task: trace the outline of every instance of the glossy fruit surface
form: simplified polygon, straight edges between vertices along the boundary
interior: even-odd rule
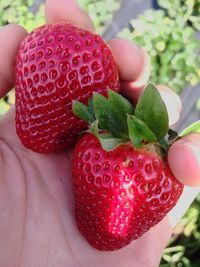
[[[18,135],[25,146],[37,152],[50,152],[59,150],[69,146],[77,139],[79,132],[87,127],[87,124],[75,116],[72,111],[72,101],[77,100],[85,104],[95,91],[105,95],[107,94],[107,87],[117,91],[119,87],[118,71],[111,52],[100,36],[97,35],[73,25],[65,23],[57,23],[44,25],[27,35],[20,47],[16,62],[16,129]]]
[[[165,159],[158,155],[155,149],[151,146],[135,149],[130,142],[119,146],[111,151],[106,151],[102,148],[98,139],[93,134],[85,134],[79,141],[75,149],[72,164],[72,169],[75,197],[75,204],[76,208],[75,215],[78,227],[81,232],[92,246],[100,250],[116,250],[128,244],[133,240],[138,238],[155,225],[174,207],[182,192],[183,186],[176,179],[171,172]]]

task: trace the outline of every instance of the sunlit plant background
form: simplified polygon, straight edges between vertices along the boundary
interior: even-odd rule
[[[168,85],[179,94],[188,86],[192,85],[188,90],[192,90],[192,86],[200,84],[200,61],[198,48],[200,43],[197,38],[197,34],[200,29],[200,0],[158,0],[157,5],[159,9],[153,9],[146,10],[143,14],[139,14],[137,18],[132,19],[127,23],[123,29],[118,32],[118,36],[127,38],[146,49],[150,56],[152,65],[151,80],[156,83],[160,83]],[[163,267],[200,267],[200,196],[198,196],[184,217],[176,228],[168,246],[165,250],[160,266]],[[0,0],[0,26],[15,22],[23,26],[29,31],[45,22],[44,17],[44,0]],[[121,6],[121,0],[78,0],[78,4],[90,14],[98,33],[103,33],[106,26],[112,19],[114,15]],[[14,102],[14,94],[13,91],[7,96],[0,100],[0,115],[4,114]],[[196,107],[200,109],[200,100],[197,100]]]

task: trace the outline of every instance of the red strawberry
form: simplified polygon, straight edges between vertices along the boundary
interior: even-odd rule
[[[88,100],[92,95],[94,91],[106,95],[108,87],[117,91],[119,87],[118,71],[114,60],[111,51],[101,38],[101,37],[86,30],[66,23],[57,23],[42,26],[27,35],[22,43],[17,56],[16,71],[16,129],[18,135],[25,146],[37,152],[50,152],[62,149],[74,143],[80,131],[86,128],[86,123],[77,118],[72,111],[72,100],[78,100],[86,104]]]
[[[73,180],[75,195],[75,215],[78,227],[81,232],[92,246],[100,250],[113,250],[118,249],[128,244],[133,240],[138,238],[153,226],[157,224],[174,206],[182,193],[183,185],[178,182],[170,170],[167,160],[166,154],[163,148],[164,140],[158,142],[165,134],[168,129],[168,122],[166,109],[160,97],[151,84],[145,91],[137,105],[135,111],[127,101],[117,94],[109,90],[108,100],[97,94],[93,96],[93,109],[92,114],[98,121],[93,123],[91,127],[92,134],[88,133],[83,136],[77,144],[73,155],[72,168]],[[74,110],[78,116],[81,114],[83,105],[75,103]],[[153,124],[157,121],[157,129],[153,132]],[[151,114],[150,119],[146,119],[147,113]],[[160,114],[156,114],[159,107]],[[98,123],[100,130],[96,127]],[[116,111],[116,105],[117,107],[118,117]],[[162,122],[159,122],[162,116]],[[145,105],[146,111],[143,110]],[[106,111],[110,112],[106,115]],[[106,130],[109,134],[104,131],[101,130]],[[155,121],[156,116],[158,120]]]
[[[144,149],[136,149],[130,144],[121,145],[109,152],[103,150],[99,141],[94,135],[89,134],[85,134],[78,143],[75,150],[73,160],[73,176],[76,198],[76,219],[80,230],[91,245],[101,250],[114,250],[122,247],[141,236],[150,228],[159,222],[176,203],[182,191],[183,186],[178,182],[172,174],[166,161],[162,159],[155,151]]]

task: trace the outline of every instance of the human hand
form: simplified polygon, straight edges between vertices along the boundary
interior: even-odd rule
[[[163,250],[169,240],[171,228],[167,217],[142,237],[124,248],[113,252],[102,252],[92,248],[78,231],[74,218],[74,202],[72,190],[70,164],[70,151],[53,154],[38,154],[24,148],[15,133],[14,107],[0,120],[0,258],[0,267],[13,267],[17,266],[24,267],[40,266],[57,267],[67,266],[74,267],[95,266],[102,267],[113,266],[127,267],[131,266],[152,267],[158,266]],[[121,81],[122,93],[128,95],[134,102],[149,78],[150,67],[148,57],[145,52],[128,42],[118,39],[113,39],[109,43],[119,68]],[[169,152],[169,162],[176,177],[186,184],[197,185],[200,175],[200,136],[196,134],[184,138],[173,145]],[[25,30],[15,24],[0,28],[0,97],[4,96],[14,85],[14,72],[15,56],[19,47],[19,44],[26,34]],[[70,21],[87,28],[93,29],[91,21],[83,11],[79,9],[73,0],[46,0],[46,16],[47,22],[60,21]],[[181,107],[180,101],[176,95],[161,85],[160,90],[167,105],[171,124],[178,119]],[[182,215],[190,203],[185,199],[183,194],[183,198],[171,213],[170,220],[176,223],[178,217]],[[198,189],[194,189],[193,197]],[[182,210],[177,208],[182,204]],[[123,48],[124,54],[119,53]]]

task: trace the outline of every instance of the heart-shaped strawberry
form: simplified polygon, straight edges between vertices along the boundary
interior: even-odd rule
[[[167,160],[167,153],[168,145],[164,137],[169,130],[168,125],[168,117],[166,108],[156,88],[151,83],[145,90],[136,106],[135,111],[129,102],[121,96],[110,90],[108,94],[108,99],[98,94],[94,94],[93,98],[88,107],[75,101],[73,108],[75,113],[83,119],[91,123],[91,133],[84,134],[77,144],[74,153],[72,163],[72,169],[75,198],[75,215],[77,223],[79,229],[91,245],[100,250],[113,250],[118,249],[128,244],[133,240],[138,238],[164,218],[165,215],[174,207],[180,196],[184,186],[175,178],[170,169]]]
[[[118,71],[114,60],[110,50],[100,36],[89,31],[67,23],[56,23],[42,26],[36,29],[27,36],[22,43],[17,56],[16,65],[16,129],[18,135],[25,146],[37,152],[50,152],[62,149],[74,143],[80,131],[86,128],[87,124],[75,116],[72,111],[72,100],[78,100],[85,104],[95,91],[106,96],[108,87],[116,91],[119,89],[119,84]]]

